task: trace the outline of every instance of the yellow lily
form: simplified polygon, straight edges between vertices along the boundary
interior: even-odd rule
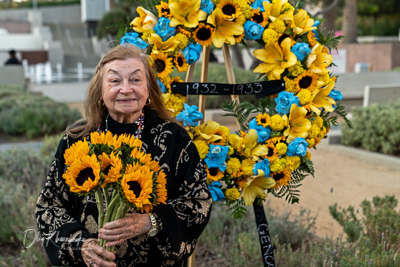
[[[139,17],[136,17],[130,24],[130,26],[132,26],[134,31],[142,33],[147,30],[151,30],[154,28],[158,21],[157,17],[152,13],[146,9],[140,6],[137,9],[138,14],[139,12]]]
[[[291,27],[296,34],[301,35],[299,34],[304,34],[312,30],[314,30],[318,27],[313,27],[314,23],[314,20],[310,18],[306,10],[301,9],[294,15]]]
[[[164,42],[162,40],[160,36],[154,33],[153,34],[152,33],[148,39],[148,41],[149,43],[154,45],[152,51],[172,52],[178,47],[179,43],[180,42],[173,37],[170,37],[169,39]]]
[[[239,22],[230,21],[225,19],[226,17],[221,9],[216,7],[210,16],[208,16],[207,23],[214,25],[215,29],[212,36],[213,45],[219,48],[226,42],[232,45],[236,44],[235,36],[243,34],[244,30],[243,26]]]
[[[313,95],[313,99],[311,103],[311,110],[317,114],[318,115],[320,115],[321,111],[319,108],[323,108],[327,111],[329,112],[333,112],[334,110],[333,105],[337,105],[334,99],[329,96],[329,94],[334,87],[335,86],[335,82],[331,80],[330,80],[326,86],[320,89],[315,91]]]
[[[200,125],[197,129],[196,136],[197,134],[208,143],[214,142],[219,140],[223,138],[220,135],[216,134],[217,130],[220,128],[220,124],[214,121],[208,121],[204,124]]]
[[[275,181],[273,178],[265,177],[251,177],[253,178],[248,178],[248,179],[243,188],[243,199],[245,203],[245,205],[250,205],[254,202],[256,197],[259,196],[263,200],[266,196],[265,190],[271,188],[275,185]]]
[[[265,156],[267,155],[269,150],[267,146],[259,143],[257,142],[258,138],[258,135],[256,130],[254,129],[250,129],[244,137],[243,141],[243,145],[244,155],[248,158],[250,158],[254,161],[259,160],[257,159],[261,156]]]
[[[287,136],[287,143],[289,143],[297,137],[299,137],[306,138],[308,134],[308,130],[310,129],[312,125],[310,121],[306,118],[305,117],[308,111],[303,107],[298,107],[296,104],[292,104],[288,121],[288,126],[286,130],[284,131],[284,135]]]
[[[278,45],[278,43],[270,43],[264,47],[266,49],[259,49],[254,51],[253,53],[256,58],[264,62],[262,63],[254,69],[254,73],[268,73],[272,71],[276,79],[280,79],[280,75],[284,72],[285,69],[290,67],[296,64],[297,59],[294,53],[290,51],[291,45],[291,38],[286,38],[281,42],[281,46]]]
[[[198,25],[199,21],[205,20],[208,14],[200,9],[201,0],[177,0],[169,4],[170,13],[172,16],[170,23],[170,27],[175,27],[178,25],[182,25],[189,28],[194,28]]]
[[[268,1],[264,1],[263,3],[264,9],[263,15],[264,15],[268,16],[271,21],[276,21],[274,20],[279,19],[289,21],[293,20],[293,9],[289,10],[288,10],[283,6],[289,1],[287,0],[275,0],[277,1],[273,1],[273,3],[269,3]],[[287,11],[285,12],[281,12],[285,10]]]
[[[333,59],[332,55],[325,53],[323,53],[323,47],[321,44],[317,43],[312,49],[310,53],[307,58],[307,68],[308,66],[310,72],[312,72],[320,74],[324,74],[328,73],[327,67],[332,63]]]

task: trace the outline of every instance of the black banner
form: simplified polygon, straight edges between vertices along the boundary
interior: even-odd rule
[[[188,95],[249,95],[254,94],[257,98],[261,98],[281,92],[285,89],[285,85],[283,80],[276,80],[272,81],[268,81],[258,82],[243,84],[233,84],[211,83],[173,83],[171,86],[171,91],[178,93],[185,96]]]
[[[262,204],[261,206],[256,203],[258,201],[254,201],[253,204],[253,208],[255,216],[257,226],[257,230],[259,235],[259,239],[261,250],[263,262],[265,267],[275,267],[273,249],[270,236],[267,222],[264,210]]]

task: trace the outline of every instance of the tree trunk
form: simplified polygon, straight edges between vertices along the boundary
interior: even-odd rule
[[[326,21],[322,22],[322,29],[324,29],[328,32],[334,31],[335,29],[336,11],[337,10],[333,7],[323,13],[323,17],[325,20]],[[334,1],[332,0],[323,0],[322,6],[322,10],[323,10],[330,6],[330,4]]]
[[[341,43],[357,43],[357,0],[345,0],[345,4],[343,12],[342,34],[344,37]]]

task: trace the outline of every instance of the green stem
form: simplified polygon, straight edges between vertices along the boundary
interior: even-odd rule
[[[101,187],[98,187],[95,192],[96,204],[97,204],[98,212],[98,229],[101,229],[103,226],[105,217],[104,210],[104,205],[102,192],[100,188]],[[102,244],[104,240],[100,238],[98,240],[98,244],[100,245]]]
[[[108,192],[109,188],[109,187],[108,183],[105,187],[104,189],[103,187],[103,193],[105,197],[106,203],[106,207],[108,207],[110,203],[110,197]]]

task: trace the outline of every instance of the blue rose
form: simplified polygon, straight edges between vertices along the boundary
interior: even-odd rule
[[[311,51],[310,47],[309,49],[309,44],[305,43],[296,43],[296,44],[292,46],[291,51],[292,52],[295,54],[298,60],[299,61],[303,61],[305,57],[309,55]]]
[[[329,94],[329,96],[335,100],[335,101],[339,101],[343,100],[343,97],[340,91],[336,90],[333,89]]]
[[[316,41],[320,41],[320,38],[319,38],[317,30],[312,30],[312,33],[313,31],[315,38],[318,40]],[[318,27],[320,23],[320,21],[316,20],[315,19],[313,26],[314,27]]]
[[[229,149],[229,146],[212,145],[211,143],[209,152],[204,160],[208,167],[209,168],[218,168],[223,172],[225,171],[227,166],[226,161]]]
[[[161,81],[157,79],[157,83],[162,93],[166,93],[166,87],[165,86]]]
[[[270,173],[270,166],[269,168],[270,163],[268,159],[264,159],[263,161],[255,163],[253,167],[253,172],[255,176],[258,176],[259,172],[259,170],[262,170],[264,172],[264,176],[267,177]]]
[[[212,183],[208,185],[211,195],[212,195],[213,201],[221,201],[226,198],[225,197],[223,192],[220,187],[221,187],[221,183],[217,181],[213,181]]]
[[[290,92],[284,91],[281,92],[277,95],[279,96],[275,99],[276,105],[277,103],[276,110],[280,115],[290,114],[290,109],[292,105],[293,104],[297,104],[298,107],[299,105],[299,98],[296,96],[293,95],[295,94]]]
[[[194,105],[190,106],[188,104],[184,103],[184,110],[176,116],[176,118],[178,121],[182,121],[184,126],[196,126],[198,122],[199,121],[203,118],[203,114],[202,113],[198,111],[198,107]]]
[[[214,5],[211,0],[201,0],[200,10],[204,11],[205,12],[209,15],[210,15],[214,8]]]
[[[184,58],[187,60],[188,64],[190,64],[194,63],[199,59],[202,48],[202,46],[201,45],[197,43],[195,44],[192,43],[188,45],[183,51]]]
[[[158,22],[154,28],[155,33],[159,35],[163,41],[165,41],[169,39],[172,36],[176,34],[176,30],[175,27],[170,27],[169,25],[170,21],[168,18],[162,17],[158,20]]]
[[[265,10],[264,5],[263,7],[263,2],[265,2],[265,1],[269,3],[271,3],[267,0],[256,0],[251,4],[251,8],[254,9],[260,8],[260,12],[264,12]]]
[[[247,20],[243,26],[244,28],[244,32],[245,34],[244,39],[249,40],[257,40],[261,39],[264,31],[264,27],[257,23],[249,20]]]
[[[120,43],[121,44],[128,43],[133,44],[142,49],[146,48],[149,45],[141,38],[140,38],[138,33],[134,32],[127,32],[124,37],[121,38]]]
[[[258,135],[258,142],[263,142],[267,140],[269,138],[271,130],[270,127],[263,127],[262,125],[258,125],[256,120],[255,118],[249,122],[249,128],[252,129],[256,130]]]
[[[303,138],[298,137],[288,144],[287,153],[287,155],[292,156],[305,156],[306,154],[306,150],[308,145],[307,141]]]

